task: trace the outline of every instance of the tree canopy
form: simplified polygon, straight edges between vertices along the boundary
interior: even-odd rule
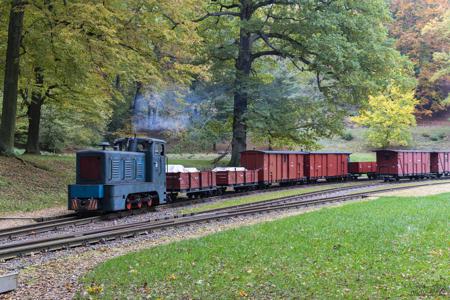
[[[416,110],[425,113],[445,108],[448,100],[449,66],[449,6],[447,1],[378,0],[370,1],[335,0],[316,1],[302,0],[132,0],[128,1],[110,0],[101,1],[87,0],[8,0],[0,8],[0,88],[3,93],[2,108],[1,141],[11,151],[14,144],[30,153],[40,153],[40,150],[55,151],[95,144],[102,140],[130,134],[150,134],[169,139],[174,148],[199,150],[214,149],[216,144],[223,143],[232,154],[231,164],[238,165],[240,151],[245,150],[249,141],[254,146],[316,149],[319,139],[342,133],[345,118],[360,111],[383,110],[382,100],[393,85],[403,92],[413,89],[417,82],[414,95],[419,101]],[[402,97],[391,97],[391,101],[402,103]],[[372,107],[374,99],[380,100],[380,106]],[[409,112],[409,106],[401,105]]]

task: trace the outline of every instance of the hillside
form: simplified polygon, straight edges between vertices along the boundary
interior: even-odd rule
[[[22,155],[20,159],[8,157],[0,157],[0,211],[3,213],[13,211],[29,211],[66,204],[67,184],[74,181],[74,156],[40,156]]]
[[[443,121],[433,120],[434,121],[422,122],[416,127],[411,129],[413,139],[411,145],[407,148],[414,149],[450,149],[450,123],[447,124],[443,119]],[[367,144],[365,136],[367,129],[363,128],[348,128],[346,131],[346,136],[347,140],[340,137],[336,137],[332,139],[327,139],[320,142],[324,149],[325,150],[338,150],[354,152],[369,152],[374,149]]]

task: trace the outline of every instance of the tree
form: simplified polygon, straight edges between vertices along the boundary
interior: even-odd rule
[[[0,128],[0,153],[8,154],[12,154],[14,150],[14,138],[16,118],[19,71],[19,57],[21,42],[21,36],[23,25],[25,2],[20,0],[13,0],[10,11],[6,57],[5,64],[3,96],[2,116]]]
[[[362,126],[368,127],[368,132],[367,137],[371,146],[385,148],[391,146],[407,146],[411,140],[411,133],[409,129],[416,124],[414,114],[415,106],[418,102],[414,97],[414,91],[402,91],[399,87],[393,86],[383,93],[376,96],[369,96],[368,107],[361,111],[359,116],[351,118],[353,121]]]
[[[138,82],[142,82],[144,86],[150,82],[155,89],[169,81],[188,82],[196,70],[183,60],[186,56],[195,56],[189,50],[195,47],[196,36],[192,22],[187,21],[193,18],[191,7],[195,7],[195,1],[184,0],[184,10],[175,10],[173,1],[134,0],[125,2],[116,0],[98,2],[89,0],[63,1],[50,0],[38,1],[30,0],[26,8],[27,12],[22,39],[21,67],[19,91],[28,119],[28,131],[26,149],[27,153],[39,153],[40,130],[43,106],[51,105],[52,110],[59,109],[66,112],[57,114],[62,117],[70,109],[76,116],[84,115],[87,119],[96,120],[94,131],[102,131],[112,112],[112,99],[117,103],[123,102],[124,97],[129,95],[128,91]],[[116,85],[116,78],[120,78],[120,89]]]
[[[450,81],[449,77],[440,77],[439,80],[432,80],[441,63],[438,59],[439,55],[435,56],[434,53],[448,53],[449,49],[448,30],[446,36],[444,29],[438,34],[433,34],[433,24],[443,24],[448,16],[446,13],[450,8],[450,3],[446,0],[393,0],[391,3],[391,9],[394,20],[390,27],[390,35],[397,39],[396,45],[400,52],[408,56],[414,64],[415,75],[418,81],[415,96],[420,102],[417,108],[417,114],[421,115],[429,116],[433,113],[446,109],[446,103],[442,101],[448,96],[448,88]]]
[[[318,148],[317,142],[318,138],[330,137],[343,127],[342,117],[347,110],[337,108],[330,104],[324,95],[319,91],[314,74],[299,71],[288,64],[278,61],[278,68],[274,69],[272,65],[264,67],[272,70],[271,78],[265,77],[253,96],[254,100],[249,106],[249,117],[248,123],[251,140],[262,145],[267,145],[270,151],[273,147],[283,148],[289,147],[293,149],[300,147],[310,150]]]
[[[275,56],[290,60],[301,70],[311,72],[315,76],[317,85],[326,98],[337,106],[347,103],[354,104],[364,100],[368,94],[386,85],[386,79],[392,76],[392,66],[402,64],[399,54],[395,51],[387,37],[384,25],[389,19],[386,5],[384,0],[368,1],[351,1],[347,0],[327,1],[281,0],[252,0],[222,1],[210,1],[205,14],[195,21],[202,22],[201,30],[209,42],[211,59],[214,65],[211,69],[220,77],[230,82],[233,93],[233,131],[231,164],[238,165],[240,152],[246,149],[248,122],[248,109],[252,96],[253,80],[258,71],[258,62]]]

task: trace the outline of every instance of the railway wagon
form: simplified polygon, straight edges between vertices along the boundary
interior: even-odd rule
[[[211,171],[196,171],[192,172],[184,171],[180,171],[176,172],[166,172],[166,185],[168,197],[172,200],[175,200],[180,193],[185,193],[190,198],[202,196],[207,196],[215,194],[217,192],[216,175]]]
[[[125,138],[114,141],[114,150],[105,150],[106,144],[103,150],[87,150],[76,152],[76,184],[68,185],[68,209],[78,211],[97,211],[110,212],[156,205],[166,201],[166,187],[164,141],[155,139],[143,138]]]
[[[304,170],[304,163],[307,152],[285,151],[271,151],[250,150],[241,152],[241,166],[242,166],[248,169],[257,170],[258,174],[258,183],[261,185],[269,185],[273,183],[279,183],[283,184],[288,183],[294,183],[306,181],[306,178]]]
[[[325,179],[329,181],[336,180],[343,180],[349,177],[348,167],[350,152],[311,152],[306,155],[305,160],[305,174],[309,181],[316,181],[319,179]]]
[[[377,175],[377,163],[375,162],[349,162],[348,166],[348,170],[351,175],[355,178],[356,178],[364,174],[366,174],[369,179],[375,178]]]
[[[215,174],[217,186],[222,187],[223,192],[227,187],[231,187],[235,190],[243,190],[251,188],[257,185],[257,181],[256,170],[248,170],[243,167],[219,167],[212,170]]]
[[[398,180],[406,177],[411,178],[422,178],[429,177],[431,172],[430,155],[430,151],[412,150],[376,150],[377,164],[377,174],[386,178],[384,179],[392,178]]]
[[[436,151],[438,150],[430,152],[430,169],[431,173],[435,174],[439,177],[450,174],[450,152],[448,151]]]

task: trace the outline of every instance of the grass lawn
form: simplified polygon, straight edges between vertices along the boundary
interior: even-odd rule
[[[328,184],[325,186],[318,186],[306,187],[281,191],[276,191],[240,197],[232,198],[225,200],[208,204],[193,208],[189,209],[185,209],[180,212],[184,213],[188,213],[205,211],[213,209],[222,208],[243,204],[252,203],[280,198],[285,197],[300,195],[307,193],[325,190],[340,187],[366,185],[368,182],[351,182],[353,183]]]
[[[41,156],[31,155],[21,155],[23,162],[15,158],[5,157],[0,157],[0,214],[15,211],[31,211],[54,206],[65,205],[67,200],[67,185],[74,182],[75,178],[75,156],[59,156],[45,155]]]
[[[360,152],[362,153],[352,153],[350,156],[350,161],[353,162],[367,162],[376,161],[376,155],[374,152],[370,152],[366,153],[364,152]]]
[[[200,153],[198,154],[168,154],[168,160],[169,164],[177,164],[182,165],[186,167],[194,167],[200,169],[208,169],[214,167],[212,163],[218,156],[217,154],[204,154]],[[229,156],[223,158],[223,159],[219,161],[218,166],[227,166],[230,160]]]
[[[382,298],[444,298],[449,296],[449,237],[450,193],[435,196],[412,198],[389,197],[369,202],[362,202],[345,205],[338,208],[330,208],[262,224],[230,230],[201,238],[172,243],[116,258],[99,265],[82,279],[85,289],[94,297],[109,299],[141,298],[188,299],[228,299],[246,297],[258,299],[288,298],[314,298],[318,299],[341,298],[365,299]]]

